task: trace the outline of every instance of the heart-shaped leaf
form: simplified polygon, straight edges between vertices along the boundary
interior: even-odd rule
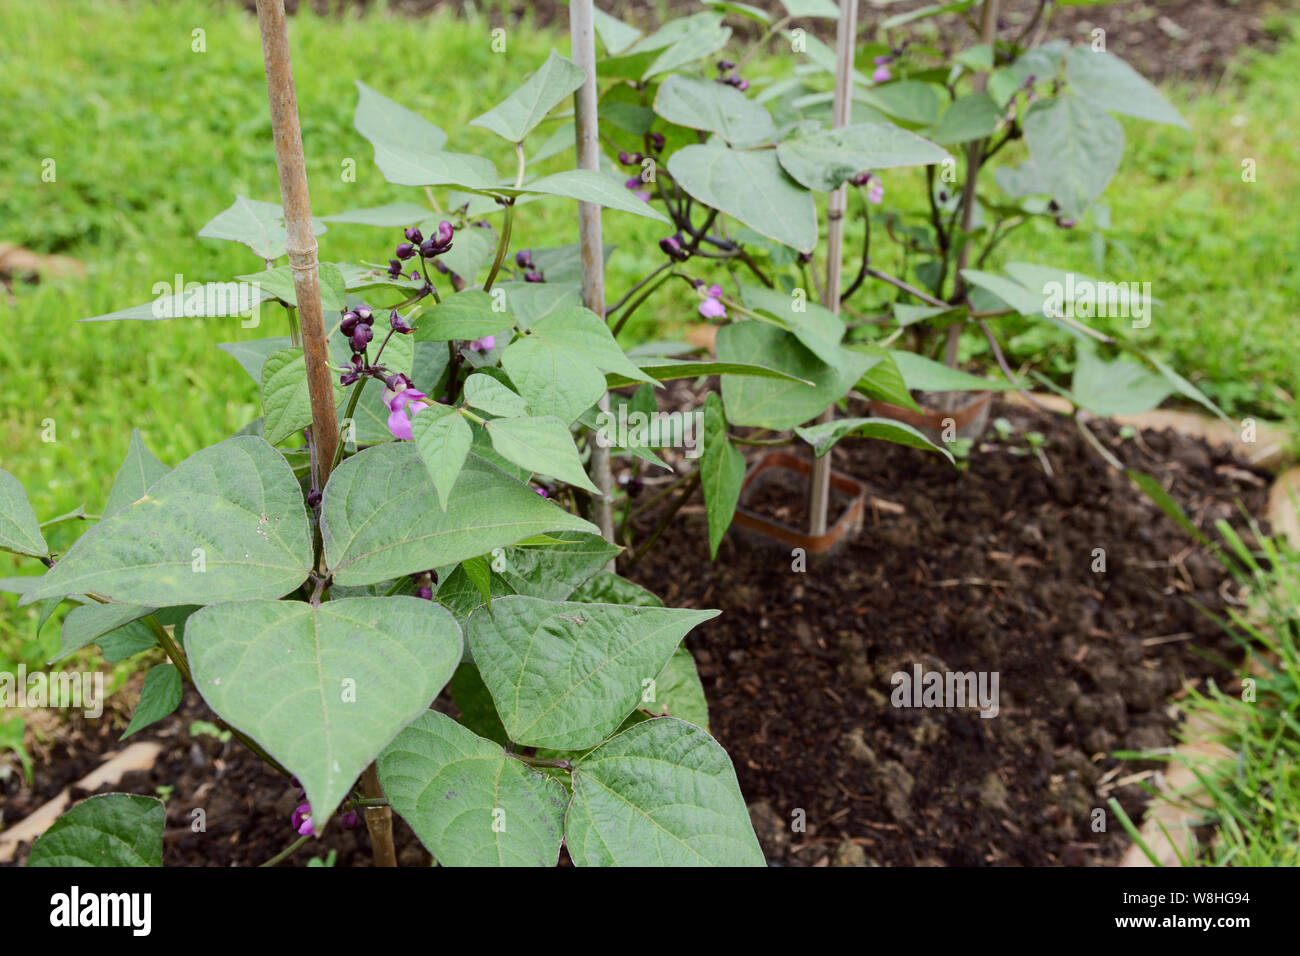
[[[119,793],[111,793],[90,797],[59,817],[33,845],[27,865],[37,867],[161,867],[165,808],[158,798]]]
[[[470,121],[470,125],[480,126],[489,129],[513,143],[519,143],[557,105],[576,90],[584,80],[583,70],[552,49],[545,63],[532,74],[505,100],[492,109]]]
[[[405,728],[380,756],[377,764],[383,790],[393,808],[409,825],[442,866],[555,866],[561,846],[567,795],[560,782],[535,771],[505,752],[500,745],[477,735],[439,712],[428,711]]]
[[[216,238],[245,244],[262,259],[273,260],[285,254],[287,239],[283,208],[280,204],[249,199],[241,195],[236,197],[234,203],[203,226],[197,236],[204,238]],[[326,226],[317,219],[312,218],[313,233],[318,236],[326,231]]]
[[[196,453],[152,485],[146,495],[91,528],[24,598],[27,603],[52,596],[96,592],[118,602],[160,607],[184,604],[207,604],[253,597],[280,597],[303,582],[312,567],[311,537],[301,488],[285,458],[260,437],[244,436],[230,439]]]
[[[573,796],[566,818],[565,833],[569,854],[576,866],[765,866],[731,762],[721,746],[701,728],[677,718],[663,717],[641,722],[601,745],[579,760],[573,770]]]
[[[170,470],[145,445],[139,430],[133,428],[127,454],[115,479],[103,512],[105,516],[113,514],[140,498],[160,478]]]
[[[461,662],[462,632],[451,614],[433,602],[397,595],[381,598],[348,598],[319,605],[284,601],[242,601],[203,608],[190,617],[183,635],[196,686],[216,714],[254,739],[302,782],[312,808],[313,825],[318,834],[365,767],[378,756],[399,731],[426,710]]]
[[[646,682],[654,679],[691,628],[718,615],[719,611],[637,607],[548,601],[523,595],[495,600],[490,608],[479,608],[470,618],[467,636],[476,663],[512,740],[518,743],[573,751],[598,744],[637,706]]]
[[[668,122],[694,129],[716,133],[733,145],[749,145],[766,141],[775,135],[776,129],[768,110],[733,87],[708,80],[697,79],[674,73],[667,77],[660,86],[654,102],[654,111]]]
[[[939,163],[950,157],[945,150],[920,136],[892,125],[865,122],[837,129],[821,131],[807,136],[784,140],[777,148],[777,155],[782,166],[793,179],[810,189],[826,192],[834,190],[855,174],[868,170]]]
[[[21,483],[10,473],[0,469],[0,549],[36,557],[44,557],[50,553],[40,530],[39,523]]]
[[[460,412],[448,406],[433,404],[417,415],[411,423],[414,443],[432,479],[442,510],[446,512],[450,495],[468,456],[473,439],[471,428]]]
[[[431,507],[437,494],[431,477],[413,442],[395,442],[370,448],[345,461],[332,475],[324,493],[321,524],[327,563],[339,585],[365,585],[459,562],[547,531],[573,530],[599,532],[592,524],[568,513],[473,454],[469,456],[452,492],[447,512]]]
[[[509,461],[532,472],[553,477],[593,494],[599,494],[599,490],[586,475],[569,427],[561,420],[553,416],[505,418],[488,421],[485,427],[496,451]]]
[[[644,217],[667,223],[668,219],[647,202],[636,197],[624,185],[601,173],[588,170],[569,170],[537,179],[520,188],[517,192],[561,196],[635,214]]]

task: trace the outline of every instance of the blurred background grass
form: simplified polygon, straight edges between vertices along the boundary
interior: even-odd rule
[[[21,285],[0,299],[0,465],[23,481],[42,520],[84,504],[98,514],[135,426],[168,465],[233,432],[261,413],[254,384],[215,343],[284,333],[279,327],[242,330],[237,319],[78,325],[76,319],[150,301],[157,281],[221,279],[263,267],[243,245],[194,238],[199,228],[240,194],[274,202],[278,192],[256,21],[237,5],[184,0],[169,3],[0,0],[0,96],[10,119],[0,140],[0,240],[81,260],[87,276]],[[1150,281],[1163,305],[1145,341],[1235,414],[1295,420],[1296,369],[1290,336],[1300,295],[1300,232],[1295,225],[1297,127],[1291,115],[1300,96],[1300,50],[1288,21],[1278,50],[1263,57],[1245,53],[1216,85],[1174,86],[1166,92],[1192,122],[1192,132],[1125,121],[1130,143],[1121,171],[1105,196],[1113,221],[1109,234],[1130,256],[1111,251],[1107,278]],[[491,52],[491,21],[484,16],[400,18],[377,9],[363,17],[296,15],[290,29],[314,211],[319,214],[419,197],[418,191],[385,184],[352,122],[357,78],[425,115],[452,134],[451,148],[490,156],[507,169],[507,150],[494,135],[463,124],[502,98],[555,47],[567,52],[567,35],[526,22],[508,30],[505,54]],[[659,262],[660,225],[607,213],[607,239],[618,243],[607,278],[611,300]],[[995,261],[1028,260],[1095,273],[1087,234],[1043,224],[1027,227],[1001,247]],[[0,606],[0,669],[41,664],[59,646],[57,620],[34,643],[35,613],[5,595]],[[515,248],[574,242],[577,225],[566,201],[531,203],[517,217]],[[335,225],[320,239],[323,260],[384,261],[398,231]],[[623,338],[667,337],[694,318],[691,302],[673,284],[640,313]],[[1012,360],[1046,354],[1045,372],[1065,355],[1051,333],[1026,328],[1012,343]],[[886,174],[888,201],[921,213],[924,178],[915,170]],[[788,70],[789,57],[758,58],[748,72],[757,82]],[[0,554],[0,576],[38,572],[36,565]],[[65,525],[51,531],[51,546],[64,550],[81,529]],[[854,304],[868,314],[888,296],[877,286]],[[1241,160],[1256,160],[1257,182],[1241,181]],[[57,181],[42,182],[42,160],[56,162]],[[355,160],[356,182],[342,176],[346,160]],[[193,52],[194,30],[202,30],[205,52]],[[49,420],[56,440],[41,441]]]

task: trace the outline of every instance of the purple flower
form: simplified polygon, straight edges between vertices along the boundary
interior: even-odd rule
[[[446,220],[441,220],[438,225],[436,234],[423,242],[420,246],[420,254],[427,259],[443,254],[451,248],[454,229],[451,223]]]
[[[679,235],[662,238],[659,242],[660,249],[674,261],[679,262],[684,261],[690,256],[690,252],[684,247]]]
[[[1076,220],[1072,218],[1062,216],[1056,219],[1056,225],[1061,228],[1068,229],[1074,228],[1076,224]]]
[[[747,91],[750,85],[748,80],[743,78],[737,78],[733,84],[737,90],[743,92]]]
[[[363,304],[356,309],[355,313],[360,323],[370,326],[374,325],[373,312],[369,306]]]
[[[350,338],[353,334],[359,322],[359,315],[355,312],[350,310],[343,313],[342,319],[340,325],[340,329],[343,335]]]
[[[878,84],[887,82],[892,79],[892,75],[888,65],[884,64],[877,65],[872,74],[872,82]]]
[[[724,73],[734,69],[736,64],[732,61],[723,59],[717,62],[717,70]]]
[[[549,494],[546,489],[538,486],[535,490],[541,497],[545,498],[549,498]]]
[[[311,806],[307,803],[301,803],[294,811],[291,818],[292,826],[300,836],[316,835],[311,818]]]
[[[396,278],[401,277],[402,273],[401,261],[397,259],[390,259],[388,273],[391,277]]]
[[[395,332],[401,334],[410,334],[415,330],[395,309],[390,312],[389,322],[391,329]]]
[[[873,179],[868,187],[867,196],[868,201],[879,206],[883,200],[884,190],[883,183],[878,179]]]
[[[640,188],[643,184],[642,180],[639,176],[629,178],[625,183],[625,187],[633,192],[634,196],[644,202],[648,202],[650,198],[649,192]]]
[[[399,260],[407,260],[411,258],[415,255],[416,249],[415,245],[409,242],[403,242],[396,247],[395,254]]]
[[[426,600],[433,600],[433,590],[431,586],[423,585],[417,588],[416,595],[418,598]]]
[[[423,236],[420,230],[415,227],[410,227],[405,230],[404,234],[406,239],[410,242],[419,245],[423,240]]]
[[[540,271],[533,270],[525,273],[524,278],[525,281],[531,283],[541,283],[545,281],[544,276]]]
[[[355,810],[350,810],[345,812],[340,816],[339,821],[343,829],[348,830],[354,829],[358,824],[359,820],[359,816]]]
[[[528,269],[533,267],[532,253],[530,249],[524,249],[517,252],[515,259],[516,265],[522,269]]]
[[[660,132],[653,132],[649,134],[650,145],[652,149],[657,152],[662,150],[665,145],[665,138]]]
[[[411,440],[413,435],[409,413],[411,417],[430,405],[422,399],[428,397],[411,386],[396,392],[387,388],[384,394],[384,400],[391,413],[386,421],[390,431],[397,439]]]
[[[866,172],[860,172],[849,178],[849,181],[852,185],[860,187],[866,185],[872,178],[870,173]]]
[[[703,290],[704,296],[698,308],[700,315],[707,319],[725,318],[727,314],[725,307],[720,300],[723,293],[722,286],[715,284]]]
[[[487,352],[492,350],[495,346],[495,339],[494,335],[488,335],[470,342],[468,348],[474,351]]]
[[[373,333],[369,325],[362,324],[357,324],[351,336],[351,346],[354,353],[360,353],[365,351],[368,344],[373,338]]]

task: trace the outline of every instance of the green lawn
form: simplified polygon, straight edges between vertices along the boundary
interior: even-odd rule
[[[275,201],[278,192],[256,22],[234,4],[0,0],[0,96],[11,118],[0,141],[0,240],[81,259],[87,277],[20,287],[0,308],[7,346],[0,350],[0,463],[24,482],[42,519],[84,504],[92,514],[101,508],[134,426],[168,465],[228,435],[261,413],[253,384],[215,343],[282,333],[283,329],[240,329],[237,319],[78,325],[76,319],[151,300],[157,282],[221,279],[263,267],[242,245],[194,238],[198,228],[240,194]],[[1165,306],[1147,332],[1154,349],[1237,414],[1291,417],[1296,373],[1286,350],[1300,279],[1293,268],[1300,246],[1288,202],[1296,193],[1297,130],[1288,113],[1300,95],[1299,47],[1293,40],[1278,53],[1245,66],[1228,85],[1211,92],[1170,91],[1193,125],[1193,132],[1128,123],[1133,146],[1106,200],[1133,261],[1113,260],[1111,278],[1149,280]],[[322,19],[303,14],[290,23],[314,210],[320,214],[418,197],[416,191],[387,185],[372,164],[370,147],[351,127],[357,77],[453,131],[452,149],[491,155],[504,170],[510,158],[495,135],[462,124],[500,99],[555,46],[566,52],[567,37],[525,26],[508,31],[506,53],[492,52],[487,19]],[[660,225],[622,215],[609,276],[611,299],[659,261]],[[1044,225],[1008,241],[1001,255],[1093,271],[1087,235]],[[577,226],[566,202],[557,199],[522,207],[515,232],[518,247],[573,242]],[[16,657],[38,663],[58,646],[57,626],[47,626],[38,645],[29,643],[36,614],[0,604],[0,668]],[[383,260],[397,236],[385,230],[335,225],[321,240],[324,260]],[[694,316],[690,301],[669,290],[628,329],[630,337],[662,336]],[[890,191],[920,204],[920,174],[899,172],[886,178]],[[60,526],[49,535],[54,549],[65,549],[78,530]],[[759,59],[750,74],[778,73],[789,61]],[[1257,160],[1258,182],[1241,183],[1241,158]],[[0,576],[38,570],[4,555]],[[55,181],[41,179],[46,158],[55,161]],[[204,52],[194,52],[194,30],[203,30]],[[356,182],[342,172],[355,159]],[[54,441],[41,440],[51,421]]]

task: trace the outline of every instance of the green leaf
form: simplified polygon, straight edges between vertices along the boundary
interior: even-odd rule
[[[637,382],[655,382],[627,359],[603,321],[585,308],[569,309],[551,312],[534,322],[530,331],[511,344],[502,355],[502,365],[535,414],[540,416],[553,415],[568,426],[600,399],[606,388],[603,372],[615,372]]]
[[[452,248],[439,257],[442,264],[452,273],[464,279],[469,283],[475,282],[479,273],[492,257],[495,247],[495,243],[491,229],[471,225],[456,231]],[[425,230],[426,235],[431,234],[436,224]]]
[[[260,387],[262,379],[262,370],[268,356],[274,352],[291,346],[291,340],[287,335],[268,338],[227,343],[218,343],[217,347],[232,356]]]
[[[327,563],[339,585],[366,585],[429,569],[453,564],[544,532],[569,530],[596,531],[593,525],[566,512],[473,454],[469,456],[452,492],[446,513],[428,506],[436,492],[428,470],[412,442],[395,442],[369,448],[346,460],[332,475],[324,493],[321,524]]]
[[[94,641],[100,649],[106,663],[113,664],[152,649],[158,645],[154,635],[142,621],[134,621],[104,635]]]
[[[795,432],[812,446],[816,457],[822,457],[844,437],[876,438],[911,447],[938,452],[953,462],[953,457],[949,451],[934,444],[912,426],[891,419],[867,417],[839,419],[811,426],[796,428]]]
[[[31,867],[161,867],[165,808],[158,798],[119,793],[111,793],[90,797],[59,817],[33,845],[27,865]]]
[[[461,661],[461,631],[451,614],[432,601],[398,596],[331,600],[317,607],[301,602],[243,601],[203,608],[189,619],[184,639],[196,686],[216,714],[254,739],[304,784],[317,834],[365,768],[405,726],[426,711]]]
[[[749,818],[730,759],[720,745],[703,730],[682,720],[664,716],[635,725],[593,750],[576,764],[573,773],[573,797],[566,818],[565,837],[571,859],[578,866],[763,866],[765,862]]]
[[[354,115],[354,127],[378,150],[382,147],[396,146],[431,153],[441,151],[447,142],[447,136],[442,130],[422,117],[357,80],[359,99]],[[416,218],[406,225],[417,222]]]
[[[202,238],[213,238],[238,242],[246,245],[261,258],[271,261],[286,253],[287,234],[284,222],[284,213],[281,204],[258,201],[238,195],[233,204],[204,225],[197,235]],[[327,230],[324,224],[313,217],[313,233],[318,236]]]
[[[988,137],[993,134],[1001,117],[1001,111],[991,96],[983,92],[975,92],[957,99],[946,109],[939,123],[930,135],[935,142],[944,145],[954,145]]]
[[[707,702],[694,659],[689,650],[684,646],[679,646],[655,680],[650,700],[645,699],[651,688],[646,688],[639,709],[653,716],[672,716],[692,723],[705,731],[709,731]]]
[[[479,592],[485,603],[490,606],[492,601],[491,570],[487,561],[482,555],[459,563],[459,568]]]
[[[394,202],[375,207],[369,207],[321,217],[324,222],[352,224],[391,228],[409,227],[425,221],[430,215],[430,210],[426,207],[412,202]],[[399,141],[409,141],[409,127],[407,132],[398,137]],[[410,113],[391,101],[386,101],[398,110]],[[375,92],[374,96],[386,99]],[[441,140],[445,143],[445,134]]]
[[[744,304],[752,310],[764,312],[774,317],[810,351],[825,363],[838,368],[842,365],[845,353],[839,346],[846,329],[843,320],[829,309],[814,302],[809,302],[804,294],[795,297],[776,290],[760,286],[742,285],[741,290]]]
[[[303,347],[290,347],[270,354],[262,367],[261,394],[264,413],[263,438],[272,444],[279,444],[309,426],[313,420],[304,352]],[[333,388],[335,405],[342,401],[344,391],[336,383]]]
[[[565,197],[631,213],[666,223],[670,221],[649,203],[637,198],[621,183],[604,174],[588,170],[569,170],[543,177],[533,181],[514,191],[526,194],[541,194]]]
[[[523,397],[487,373],[471,374],[464,382],[462,392],[467,404],[471,407],[497,417],[508,417],[523,416],[527,414],[527,404]]]
[[[1023,126],[1025,139],[1030,155],[1050,192],[1066,214],[1078,217],[1100,196],[1117,170],[1124,148],[1123,127],[1103,108],[1070,93],[1065,93],[1052,99],[1034,103],[1026,114]]]
[[[49,549],[42,535],[37,518],[30,504],[25,490],[19,481],[7,471],[0,469],[0,549],[35,557],[49,556]]]
[[[805,187],[824,192],[833,191],[854,175],[865,170],[936,164],[950,158],[947,152],[933,143],[897,126],[866,122],[831,130],[825,130],[783,141],[777,146],[777,155],[782,166],[791,177]]]
[[[286,264],[273,269],[251,274],[236,276],[238,280],[257,285],[261,290],[291,306],[297,306],[296,292],[291,266]],[[321,262],[318,268],[322,309],[327,313],[340,312],[346,308],[346,293],[344,275],[334,263]]]
[[[116,476],[103,512],[105,516],[111,515],[142,497],[151,486],[170,470],[145,445],[138,429],[133,428],[127,454]]]
[[[231,281],[194,284],[185,290],[168,295],[162,295],[153,301],[114,312],[79,320],[85,322],[133,320],[151,321],[178,318],[223,317],[239,315],[257,310],[261,303],[273,297],[269,292],[245,283]]]
[[[155,608],[129,604],[107,603],[89,603],[71,609],[65,617],[62,626],[60,650],[49,663],[60,660],[88,645],[105,635],[154,612]],[[151,632],[150,641],[154,640]]]
[[[781,0],[783,6],[791,18],[812,18],[837,19],[840,14],[833,0]]]
[[[889,350],[891,355],[909,388],[924,391],[965,391],[998,390],[1022,387],[1021,383],[986,379],[962,371],[905,350]]]
[[[857,89],[853,98],[903,122],[923,126],[931,126],[939,121],[941,104],[946,98],[941,99],[939,90],[943,88],[918,80],[899,80],[868,89]]]
[[[469,424],[459,412],[448,406],[433,404],[416,415],[412,422],[412,431],[414,443],[434,485],[443,511],[447,511],[450,495],[468,456],[473,438]]]
[[[637,705],[644,685],[658,674],[688,631],[721,612],[546,601],[524,595],[497,599],[490,609],[480,608],[471,616],[466,634],[476,663],[511,739],[521,744],[573,751],[595,745],[615,730]]]
[[[145,677],[139,702],[121,739],[126,738],[173,713],[181,703],[183,684],[180,672],[174,664],[169,662],[153,666]]]
[[[417,342],[430,341],[473,340],[511,328],[515,321],[508,312],[493,308],[496,301],[493,295],[478,289],[468,289],[445,298],[440,304],[424,312],[418,320],[413,337]]]
[[[503,418],[488,421],[485,426],[496,451],[509,461],[532,472],[550,476],[595,495],[601,493],[585,473],[572,435],[567,424],[555,416]]]
[[[484,739],[439,712],[428,711],[405,728],[379,758],[378,769],[383,790],[393,808],[409,825],[442,866],[555,866],[562,841],[567,795],[559,781],[531,769],[515,757],[507,755],[499,744]]]
[[[660,86],[654,101],[654,111],[668,122],[693,129],[716,133],[733,145],[751,145],[769,140],[776,135],[776,128],[768,110],[733,87],[708,80],[692,78],[679,73],[667,77]]]
[[[483,683],[476,667],[471,663],[463,662],[457,669],[450,682],[448,688],[459,712],[458,722],[480,737],[493,741],[504,747],[509,741],[489,692]]]
[[[722,394],[729,419],[733,424],[781,430],[803,424],[847,393],[876,360],[873,356],[846,351],[842,366],[838,369],[819,360],[790,333],[763,322],[745,321],[724,326],[716,337],[719,360],[759,364],[782,369],[796,378],[813,384],[726,375],[721,378]]]
[[[545,63],[502,102],[492,109],[470,121],[470,125],[487,128],[513,143],[522,142],[526,135],[541,122],[552,109],[581,86],[584,76],[583,70],[552,49]]]
[[[645,70],[641,77],[643,81],[674,70],[708,56],[724,47],[732,34],[731,28],[716,24],[702,24],[699,28],[691,31],[663,50]]]
[[[87,532],[24,599],[28,602],[56,595],[97,592],[115,601],[158,607],[185,604],[207,604],[246,598],[282,596],[300,585],[312,568],[312,545],[302,491],[286,460],[260,437],[236,437],[200,451],[159,479],[142,498],[103,520]]]
[[[664,607],[663,602],[649,590],[610,571],[602,570],[573,592],[568,600],[584,603],[628,605],[647,607]]]
[[[1083,44],[1071,48],[1066,56],[1066,78],[1072,90],[1085,100],[1099,104],[1112,111],[1145,120],[1170,124],[1190,130],[1188,123],[1168,102],[1156,88],[1123,60],[1105,51],[1095,51]]]
[[[870,398],[898,405],[915,411],[920,410],[911,395],[905,380],[895,360],[888,350],[877,346],[865,345],[849,345],[848,348],[874,356],[881,360],[869,368],[854,388]]]
[[[717,550],[732,520],[739,496],[746,469],[744,457],[727,437],[727,423],[721,399],[712,391],[706,398],[704,413],[704,445],[700,471],[709,531],[710,557],[716,559]]]
[[[1030,316],[1043,315],[1046,292],[1036,292],[1022,285],[1018,281],[994,274],[973,269],[962,269],[961,277],[971,284],[987,291],[1010,308],[1022,315]]]
[[[1081,347],[1078,351],[1071,386],[1071,393],[1074,403],[1099,416],[1105,417],[1142,412],[1156,407],[1175,390],[1164,376],[1126,357],[1120,357],[1111,362],[1105,362],[1091,348]]]
[[[496,284],[494,292],[499,289],[504,292],[509,312],[520,330],[529,329],[544,317],[552,313],[582,306],[580,286],[577,282],[565,283],[541,283],[512,282]]]
[[[714,375],[744,376],[781,380],[808,385],[812,384],[780,370],[758,365],[734,362],[688,361],[663,358],[638,359],[638,366],[642,372],[660,382]],[[613,373],[606,376],[606,385],[610,390],[634,384],[638,381],[622,375]]]
[[[610,56],[617,55],[635,43],[641,35],[641,31],[608,14],[593,6],[592,12],[595,29]]]
[[[690,145],[674,153],[668,163],[670,173],[692,197],[733,217],[763,235],[803,252],[811,252],[817,241],[817,213],[812,194],[795,183],[784,171],[774,150],[738,151],[717,143]]]

